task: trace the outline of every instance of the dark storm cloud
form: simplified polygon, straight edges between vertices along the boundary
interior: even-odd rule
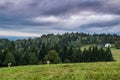
[[[117,20],[109,21],[99,22],[95,22],[83,25],[82,24],[83,28],[98,27],[104,27],[102,28],[107,27],[109,27],[107,28],[115,26],[120,25],[120,19],[115,19]]]
[[[37,26],[45,26],[43,25],[48,26],[49,26],[53,24],[54,23],[46,22],[38,22],[40,23],[30,21],[24,20],[24,18],[13,17],[5,16],[0,16],[0,28],[9,29],[19,29],[26,28],[30,28],[30,26],[34,26],[34,28]],[[25,26],[26,26],[26,27],[25,28]]]
[[[68,12],[72,10],[80,11],[87,10],[98,11],[102,13],[102,12],[111,13],[119,14],[120,12],[120,10],[118,2],[120,2],[119,0],[116,0],[114,1],[114,4],[112,4],[108,3],[112,1],[110,0],[109,1],[103,0],[51,0],[53,1],[49,0],[24,0],[20,1],[18,0],[18,2],[14,0],[9,0],[11,1],[5,0],[7,1],[2,1],[6,3],[0,5],[0,11],[7,9],[12,10],[10,11],[15,11],[21,13],[23,15],[27,14],[26,13],[30,15],[30,16],[33,15],[35,16],[38,15],[42,15],[47,14],[49,15],[60,14]],[[17,11],[20,10],[22,11]],[[116,4],[115,2],[116,1]],[[23,11],[25,12],[22,12]],[[31,13],[32,11],[32,14]]]
[[[53,7],[52,8],[47,10],[44,12],[43,13],[45,14],[52,15],[52,14],[56,15],[68,13],[68,15],[71,11],[72,13],[72,9],[74,12],[74,10],[78,11],[91,10],[97,8],[98,8],[103,5],[102,4],[100,1],[93,0],[89,1],[83,0],[77,0],[71,1],[73,0],[68,0],[64,1],[66,0],[62,0],[58,3],[55,3]],[[57,5],[58,4],[60,5]]]
[[[81,30],[81,29],[86,31],[89,28],[107,28],[115,26],[113,27],[120,28],[118,27],[120,24],[120,0],[1,0],[0,3],[0,29],[8,30],[9,29],[13,29],[14,31],[18,31],[24,29],[29,32],[36,32],[42,33],[45,31],[46,34],[50,29],[52,33],[60,31],[61,32],[68,31],[68,32],[72,30],[76,31]],[[107,19],[106,15],[110,15],[110,19],[111,20]],[[101,18],[100,16],[98,17],[98,15],[101,15]],[[105,16],[103,18],[102,20],[102,16]],[[118,17],[115,16],[117,15]],[[93,16],[92,18],[90,17]],[[98,18],[98,20],[96,19]],[[100,20],[102,21],[99,21]],[[32,31],[29,31],[30,30]]]

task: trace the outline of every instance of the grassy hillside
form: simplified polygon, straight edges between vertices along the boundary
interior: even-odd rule
[[[113,48],[111,49],[114,59],[118,62],[120,62],[120,49],[118,49]]]
[[[120,50],[112,49],[113,57],[114,55],[115,60],[118,60],[115,62],[103,62],[87,63],[81,63],[65,64],[60,64],[44,65],[39,65],[27,66],[23,66],[7,68],[0,68],[0,80],[120,80],[120,57],[119,59],[120,55]]]

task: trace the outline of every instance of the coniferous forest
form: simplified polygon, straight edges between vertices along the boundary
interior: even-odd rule
[[[114,45],[115,45],[116,48],[120,48],[120,44],[117,43],[120,43],[120,36],[115,34],[95,34],[77,33],[66,33],[61,35],[59,34],[56,35],[52,34],[43,35],[40,37],[32,39],[33,38],[19,40],[13,41],[11,41],[7,39],[0,39],[0,66],[7,66],[8,63],[12,63],[12,65],[16,66],[21,65],[25,65],[40,64],[44,64],[48,61],[53,64],[62,63],[70,63],[85,62],[89,62],[108,61],[112,61],[114,60],[112,56],[110,48],[105,48],[104,46],[98,47],[98,44],[105,45],[106,43],[110,43]],[[81,47],[88,44],[91,45],[95,44],[94,45],[87,48],[81,49]]]

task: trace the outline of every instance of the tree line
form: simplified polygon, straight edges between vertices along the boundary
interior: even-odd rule
[[[102,48],[104,47],[98,48],[97,46],[91,47],[88,49],[81,50],[80,48],[85,45],[90,44],[100,44],[100,43],[104,44],[110,42],[108,43],[114,44],[115,42],[120,40],[120,36],[115,34],[95,34],[77,33],[66,33],[61,35],[59,34],[55,35],[53,34],[43,35],[40,37],[32,39],[33,38],[25,39],[21,40],[11,41],[7,39],[1,39],[0,42],[0,65],[3,66],[4,66],[10,62],[14,65],[18,66],[19,65],[39,64],[44,64],[48,60],[52,63],[64,63],[71,62],[69,63],[82,62],[86,62],[103,61],[111,61],[113,60],[111,52],[109,48],[107,49]]]
[[[66,45],[60,53],[59,53],[54,49],[55,50],[51,50],[45,53],[46,52],[37,53],[37,51],[30,49],[31,50],[29,53],[29,50],[27,50],[22,54],[18,53],[16,54],[12,53],[9,49],[5,49],[4,52],[3,50],[1,56],[0,54],[1,60],[0,65],[6,66],[8,63],[12,63],[12,64],[17,66],[20,65],[25,65],[40,64],[44,64],[48,61],[51,61],[49,62],[53,64],[62,63],[70,63],[85,62],[90,62],[105,61],[113,61],[113,59],[110,48],[109,47],[105,49],[103,47],[101,48],[95,47],[97,46],[89,47],[89,49],[87,49],[85,48],[82,52],[81,49],[74,49],[73,47],[67,48],[67,47]]]

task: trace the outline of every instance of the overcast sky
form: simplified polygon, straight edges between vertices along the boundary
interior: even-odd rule
[[[78,32],[103,33],[116,33],[120,34],[120,0],[0,0],[0,36],[5,36],[28,37],[37,37],[42,35],[43,34],[53,33],[58,34],[56,33],[74,32]]]

